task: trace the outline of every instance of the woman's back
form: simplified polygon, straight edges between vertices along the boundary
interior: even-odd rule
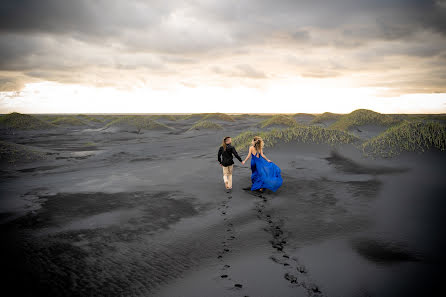
[[[262,158],[262,150],[258,151],[252,146],[251,150],[252,156],[251,166],[252,172],[251,178],[253,183],[251,189],[254,190],[263,188],[267,188],[275,192],[282,184],[281,170],[277,165],[272,162],[268,162],[266,159]]]
[[[261,156],[261,152],[263,151],[259,150],[261,151],[257,151],[257,149],[253,146],[249,147],[251,148],[251,153],[257,157],[260,157]]]

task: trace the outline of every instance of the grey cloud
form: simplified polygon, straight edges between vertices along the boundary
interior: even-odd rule
[[[254,79],[260,79],[267,78],[266,74],[265,73],[254,68],[251,65],[247,64],[238,64],[240,65],[236,65],[234,70],[224,69],[218,66],[212,66],[211,69],[214,73],[221,75],[230,76],[244,77]]]
[[[413,31],[424,29],[436,30],[446,35],[446,9],[438,1],[420,0],[339,0],[335,1],[283,0],[272,1],[266,0],[256,0],[240,1],[236,0],[218,1],[199,0],[193,1],[145,1],[131,0],[127,1],[109,0],[91,1],[47,0],[36,1],[30,0],[3,0],[0,5],[0,30],[4,32],[42,32],[58,34],[69,34],[81,40],[100,43],[105,39],[113,40],[131,48],[173,52],[186,50],[198,52],[224,46],[230,46],[267,38],[275,32],[287,33],[292,38],[307,42],[310,32],[301,29],[307,27],[330,29],[347,27],[345,38],[361,39],[368,38],[398,39],[411,35]],[[193,22],[180,27],[165,27],[166,19],[185,16]],[[194,22],[202,25],[212,33],[199,39],[199,35],[194,34]],[[364,28],[357,30],[358,25],[367,26],[364,33]]]
[[[124,1],[114,0],[98,0],[94,1],[82,0],[70,1],[72,0],[23,0],[19,1],[15,0],[2,0],[0,4],[0,30],[5,32],[30,32],[63,33],[73,33],[77,32],[89,35],[106,35],[115,34],[120,31],[127,28],[137,28],[160,22],[163,17],[171,11],[172,7],[166,1],[153,1],[147,2],[135,0],[128,0]]]
[[[306,41],[310,40],[310,33],[308,31],[304,30],[299,30],[297,31],[292,33],[292,37],[296,40],[302,41]]]
[[[442,50],[446,36],[446,5],[444,0],[340,0],[326,1],[304,0],[225,0],[156,1],[130,0],[99,0],[95,1],[81,0],[2,0],[0,4],[0,70],[26,72],[35,77],[68,81],[71,71],[92,66],[128,70],[142,68],[168,73],[170,64],[181,64],[182,68],[192,67],[202,61],[204,57],[229,56],[237,53],[248,55],[255,46],[272,43],[278,35],[282,46],[292,50],[298,46],[310,51],[318,47],[332,47],[339,51],[356,50],[350,57],[350,65],[338,65],[350,69],[371,65],[358,65],[369,58],[399,55],[407,55],[422,59],[445,54]],[[213,73],[252,78],[267,78],[266,74],[258,70],[256,65],[241,64],[227,65],[228,69],[212,68]],[[337,76],[342,71],[325,64],[314,64],[299,70],[305,75],[315,77]],[[436,36],[431,36],[420,40],[418,36],[420,32],[435,32]],[[376,48],[375,42],[401,42],[398,46],[386,44]],[[9,81],[1,80],[0,85],[14,85]],[[76,46],[64,45],[62,42],[72,42]]]
[[[247,77],[252,78],[266,78],[266,74],[261,71],[255,69],[251,66],[247,64],[241,64],[236,66],[236,68],[239,70],[238,75]]]

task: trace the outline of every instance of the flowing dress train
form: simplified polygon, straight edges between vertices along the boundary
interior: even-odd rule
[[[283,180],[281,176],[281,169],[277,165],[272,162],[269,162],[260,155],[260,153],[258,157],[252,153],[251,163],[251,167],[252,173],[251,177],[252,183],[251,191],[263,188],[266,188],[276,192],[278,188],[282,185]]]

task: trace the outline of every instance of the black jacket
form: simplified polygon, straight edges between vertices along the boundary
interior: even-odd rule
[[[236,150],[231,144],[227,144],[225,152],[223,149],[223,146],[220,147],[218,153],[218,162],[225,167],[234,164],[233,159],[233,154],[241,163],[242,161]]]

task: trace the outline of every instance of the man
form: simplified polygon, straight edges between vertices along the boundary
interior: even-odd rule
[[[223,169],[223,179],[225,183],[226,190],[229,194],[232,188],[232,181],[233,163],[234,165],[233,158],[233,154],[241,163],[242,161],[236,150],[231,144],[232,142],[231,137],[227,136],[223,140],[222,144],[219,149],[218,154],[218,161]]]

